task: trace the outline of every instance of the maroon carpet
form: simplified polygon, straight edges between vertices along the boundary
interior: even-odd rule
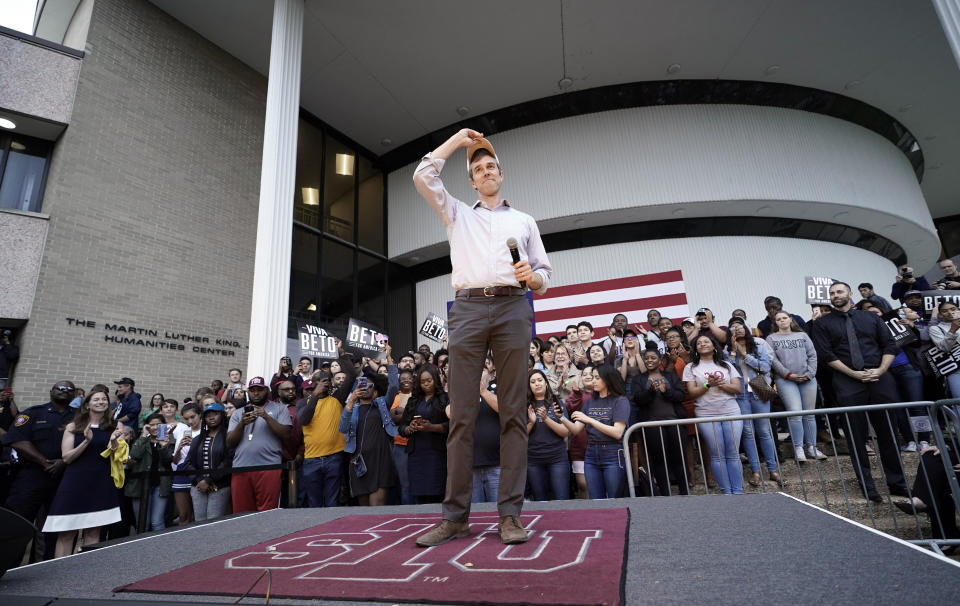
[[[622,604],[626,544],[629,513],[627,509],[599,509],[595,510],[524,512],[521,522],[533,533],[528,543],[508,547],[501,544],[496,529],[497,515],[477,513],[470,516],[472,536],[429,549],[416,548],[415,538],[437,523],[437,515],[353,515],[159,575],[116,589],[135,592],[222,595],[242,595],[265,569],[270,568],[272,577],[271,596],[307,599],[433,602],[487,604]],[[264,595],[267,589],[265,576],[250,595]]]

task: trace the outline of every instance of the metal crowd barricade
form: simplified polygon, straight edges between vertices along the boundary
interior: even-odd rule
[[[298,504],[297,496],[298,490],[296,471],[298,467],[295,461],[283,461],[282,463],[265,465],[242,467],[235,467],[220,469],[204,469],[187,471],[181,470],[165,470],[134,472],[128,471],[124,474],[126,478],[140,477],[148,479],[151,475],[158,477],[185,475],[193,476],[200,473],[213,472],[221,472],[238,473],[279,469],[287,471],[286,486],[281,486],[281,491],[287,490],[288,500],[287,508],[296,508]],[[148,517],[150,493],[152,489],[149,481],[145,481],[140,484],[139,509],[135,514],[135,523],[137,534],[146,532]]]
[[[945,527],[954,528],[955,516],[960,513],[960,487],[954,466],[960,464],[960,399],[949,400],[908,402],[730,416],[643,422],[629,426],[622,437],[630,497],[638,495],[634,473],[641,469],[646,472],[645,487],[652,496],[659,493],[673,494],[672,489],[654,484],[655,475],[672,478],[664,434],[675,431],[681,443],[691,425],[700,472],[691,481],[686,452],[680,448],[682,478],[673,474],[673,482],[688,484],[691,494],[712,494],[707,469],[711,458],[703,452],[701,437],[704,431],[718,432],[720,424],[737,421],[770,423],[779,419],[809,416],[822,417],[832,440],[823,444],[827,460],[810,457],[804,462],[781,457],[777,447],[778,490],[828,510],[871,525],[875,528],[909,539],[939,552],[939,545],[960,545],[960,541],[945,536]],[[869,463],[882,458],[881,451],[896,452],[896,461],[883,461],[878,465],[870,465],[876,488],[883,501],[875,503],[867,498],[859,482],[857,468],[861,458],[853,444],[851,418],[866,425],[865,438],[872,451],[867,456]],[[884,464],[904,477],[908,489],[903,501],[895,504],[888,488]],[[929,443],[939,454],[932,451],[903,453],[900,446],[910,441],[918,442],[915,435],[930,432]],[[766,493],[769,480],[755,430],[752,434],[754,448],[760,462],[761,484],[753,491]],[[897,439],[898,424],[893,416],[904,410],[910,423],[911,435]],[[647,467],[640,467],[631,457],[631,438],[638,435],[638,455]],[[922,510],[913,505],[914,490],[920,490],[929,501]],[[911,523],[902,529],[897,515],[903,507],[910,512]],[[650,441],[660,445],[653,458],[645,438],[655,431]],[[838,440],[845,440],[849,454],[840,454]],[[789,434],[783,442],[794,453],[794,445]],[[892,438],[893,447],[880,448],[887,437]],[[663,465],[663,474],[654,474],[652,465]],[[910,409],[923,409],[924,415],[910,415]],[[778,440],[775,428],[771,426],[770,431],[776,445]],[[853,478],[852,489],[848,490],[847,482],[851,474]],[[822,500],[816,499],[814,492],[818,487]],[[745,445],[745,433],[737,447]],[[727,480],[721,460],[722,479]],[[929,498],[937,490],[940,498]],[[873,423],[881,424],[879,433]],[[837,503],[839,492],[843,503]]]

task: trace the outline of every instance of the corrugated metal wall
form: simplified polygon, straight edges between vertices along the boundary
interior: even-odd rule
[[[563,231],[579,226],[674,217],[682,207],[684,217],[757,214],[815,219],[863,227],[894,239],[906,249],[913,264],[935,263],[940,244],[912,168],[899,150],[876,133],[841,120],[817,114],[779,108],[748,106],[695,105],[634,108],[580,116],[524,127],[492,136],[505,172],[503,195],[537,219],[545,233]],[[396,257],[446,240],[443,227],[411,185],[415,163],[389,174],[389,255]],[[466,179],[465,154],[458,152],[444,173],[451,194],[468,202],[476,199]],[[614,210],[614,215],[594,214]]]
[[[742,308],[748,313],[748,322],[752,325],[764,317],[763,298],[773,293],[783,299],[786,310],[809,318],[809,308],[804,301],[803,276],[828,276],[851,283],[855,290],[859,282],[871,282],[879,294],[887,298],[897,270],[893,264],[879,256],[861,249],[844,245],[787,238],[743,237],[712,237],[675,239],[610,245],[550,253],[550,260],[555,270],[553,286],[558,286],[677,269],[682,270],[691,312],[702,306],[711,308],[724,324],[734,308]],[[452,300],[453,293],[448,274],[421,282],[417,286],[417,312],[419,322],[430,312],[445,315],[447,301]],[[628,318],[632,323],[646,318]]]

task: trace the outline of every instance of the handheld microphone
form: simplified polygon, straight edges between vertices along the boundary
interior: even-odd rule
[[[512,258],[513,263],[515,264],[519,262],[520,258],[518,250],[518,243],[516,239],[510,236],[506,242]],[[526,283],[523,279],[519,283],[521,288],[525,290],[527,288]]]

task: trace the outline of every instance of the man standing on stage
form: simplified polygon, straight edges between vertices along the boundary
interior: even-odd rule
[[[430,547],[469,535],[474,427],[480,405],[480,381],[487,349],[491,349],[498,371],[498,394],[501,433],[500,446],[501,473],[498,496],[499,530],[503,544],[523,543],[529,538],[519,519],[523,501],[527,464],[527,373],[532,315],[522,284],[540,294],[546,292],[552,273],[537,225],[531,216],[516,210],[500,196],[503,173],[493,147],[479,132],[463,128],[422,160],[414,175],[415,187],[437,213],[446,228],[452,266],[452,284],[457,294],[448,318],[451,417],[447,446],[448,476],[441,523],[417,539],[417,546]],[[460,147],[467,148],[468,179],[480,198],[470,206],[456,199],[446,191],[439,175],[447,159]],[[514,264],[506,240],[515,238],[520,261]]]

